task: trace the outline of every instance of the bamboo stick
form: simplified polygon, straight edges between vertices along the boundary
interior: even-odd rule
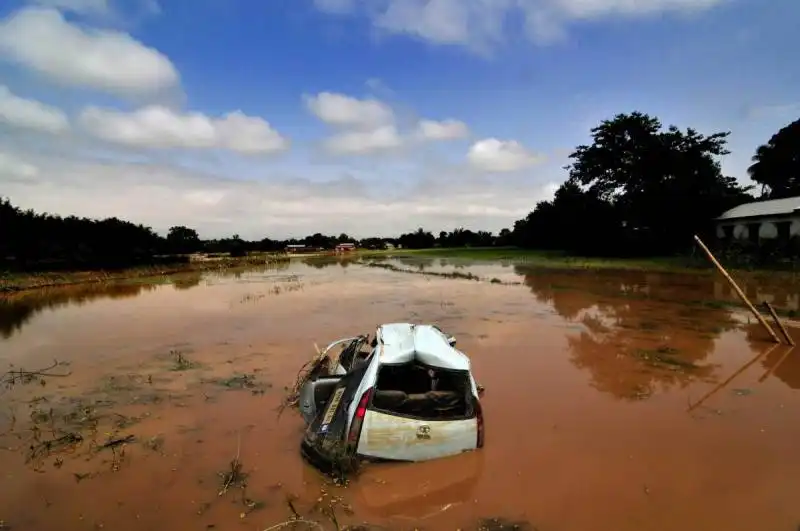
[[[787,342],[791,346],[795,346],[795,343],[780,319],[779,318],[776,312],[770,303],[766,301],[762,302],[772,316],[775,322],[779,328]]]
[[[775,343],[781,343],[781,341],[761,314],[753,305],[738,285],[721,264],[717,260],[712,253],[706,246],[699,237],[695,235],[694,238],[697,243],[706,254],[709,259],[717,268],[728,281],[737,294],[769,334]]]

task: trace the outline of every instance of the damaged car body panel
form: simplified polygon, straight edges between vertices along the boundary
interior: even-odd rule
[[[365,420],[363,434],[359,441],[357,452],[361,456],[404,461],[420,461],[452,455],[476,448],[477,422],[475,418],[462,421],[433,421],[404,418],[373,411],[369,411]]]
[[[483,420],[477,386],[471,373],[470,360],[466,355],[454,348],[455,338],[444,334],[437,326],[394,323],[380,326],[370,345],[365,335],[333,343],[326,350],[339,343],[347,343],[328,374],[307,382],[300,393],[300,408],[308,427],[302,445],[303,455],[320,468],[320,460],[332,461],[343,454],[354,459],[371,459],[405,461],[419,461],[440,458],[479,448],[483,445]]]

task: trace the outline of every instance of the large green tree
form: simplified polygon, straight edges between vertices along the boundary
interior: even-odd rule
[[[636,112],[629,114],[620,114],[592,129],[593,144],[580,146],[570,155],[569,179],[613,205],[628,234],[635,236],[636,245],[649,248],[646,252],[672,252],[690,245],[692,233],[709,229],[711,219],[732,206],[746,199],[746,189],[739,185],[735,178],[723,175],[717,158],[728,153],[726,149],[727,132],[719,132],[706,136],[691,128],[683,131],[673,125],[664,130],[659,120],[646,114]]]
[[[183,226],[174,226],[169,229],[166,239],[169,251],[175,253],[190,253],[201,249],[202,243],[196,230]]]
[[[529,246],[541,246],[594,254],[669,254],[690,246],[692,234],[711,229],[711,219],[727,209],[748,199],[746,191],[734,178],[723,176],[717,158],[728,153],[725,147],[728,133],[720,132],[706,136],[690,128],[683,131],[673,125],[665,129],[657,118],[638,112],[616,115],[591,130],[592,144],[578,146],[570,156],[569,177],[557,192],[553,201],[539,203],[533,213],[515,227],[520,236],[517,240]]]
[[[766,144],[759,146],[752,160],[753,164],[747,169],[752,180],[762,186],[762,197],[766,199],[776,199],[795,196],[800,196],[800,118],[776,132]]]

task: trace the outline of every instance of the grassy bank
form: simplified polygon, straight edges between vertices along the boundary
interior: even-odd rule
[[[225,257],[217,259],[204,261],[193,261],[178,263],[110,270],[40,272],[0,272],[0,294],[47,287],[137,279],[142,279],[191,272],[213,271],[251,265],[262,265],[290,260],[287,256],[274,254],[253,254],[243,257]]]
[[[698,250],[694,255],[663,257],[633,258],[609,258],[572,256],[560,251],[550,251],[523,249],[511,247],[495,247],[479,248],[468,248],[401,249],[388,251],[364,251],[359,255],[366,259],[393,256],[416,256],[428,258],[458,259],[480,261],[505,261],[547,269],[561,270],[576,269],[595,269],[629,271],[644,271],[669,273],[716,274],[716,270],[703,253]],[[719,258],[729,272],[743,274],[750,276],[773,275],[800,280],[800,271],[782,270],[767,268],[743,268],[725,263],[725,259]]]
[[[485,261],[507,261],[534,266],[557,269],[609,269],[665,271],[695,271],[699,269],[709,269],[709,263],[704,259],[693,257],[613,258],[574,257],[558,251],[529,250],[511,247],[489,247],[485,248],[453,248],[405,249],[386,251],[365,251],[360,255],[365,258],[387,256],[415,256],[435,258],[446,258]]]

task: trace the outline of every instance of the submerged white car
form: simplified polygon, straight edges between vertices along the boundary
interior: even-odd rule
[[[337,345],[344,346],[329,375],[319,375],[305,384],[300,393],[300,410],[308,426],[300,448],[305,458],[319,468],[330,471],[344,461],[362,460],[421,461],[449,456],[483,447],[484,429],[478,387],[472,375],[469,358],[455,347],[455,340],[433,325],[394,323],[381,325],[371,343],[367,335],[333,342],[326,351]]]

